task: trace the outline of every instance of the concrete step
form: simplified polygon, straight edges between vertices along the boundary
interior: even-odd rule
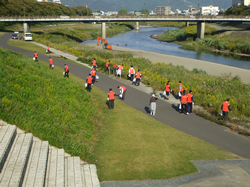
[[[8,156],[5,162],[4,166],[0,175],[0,187],[5,187],[9,186],[14,187],[21,186],[23,181],[24,176],[30,153],[31,148],[33,140],[33,135],[29,133],[27,134],[18,134],[16,137],[12,147]]]
[[[16,136],[17,131],[15,130],[17,129],[15,125],[9,125],[7,126],[0,126],[0,174],[1,172],[3,167],[6,159],[8,155],[12,145]]]
[[[88,165],[90,164],[85,164],[81,166],[81,168],[83,179],[84,187],[100,187],[100,184],[97,174],[96,166],[92,164]]]
[[[67,181],[65,181],[65,186],[70,187],[83,187],[82,177],[81,172],[81,168],[80,157],[69,157],[64,160],[66,160],[65,164],[66,162],[65,168],[68,168],[65,170],[65,174],[67,177]]]
[[[60,187],[64,187],[65,185],[65,162],[64,164],[65,160],[64,154],[65,154],[63,149],[50,149],[49,151],[49,155],[47,169],[46,176],[45,187],[53,187],[57,186]]]
[[[48,157],[49,149],[49,145],[48,141],[36,141],[38,142],[34,142],[32,146],[30,157],[25,175],[23,185],[21,186],[26,187],[43,187],[45,183],[46,170],[47,166]]]

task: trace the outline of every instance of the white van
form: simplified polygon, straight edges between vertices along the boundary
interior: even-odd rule
[[[27,41],[32,41],[32,34],[30,33],[25,33],[24,36],[24,40]]]

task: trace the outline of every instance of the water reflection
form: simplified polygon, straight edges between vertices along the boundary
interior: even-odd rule
[[[188,58],[201,60],[213,62],[228,65],[242,68],[246,69],[250,69],[250,57],[231,54],[222,53],[209,51],[193,51],[185,50],[181,49],[179,45],[172,43],[164,42],[160,42],[150,37],[151,35],[160,34],[165,32],[170,29],[174,29],[175,28],[158,27],[154,28],[150,27],[141,27],[139,33],[135,30],[121,34],[115,36],[111,38],[107,38],[109,44],[124,47],[141,50],[159,53],[176,56],[179,56]],[[83,45],[89,43],[96,42],[96,40],[89,40],[82,43]]]

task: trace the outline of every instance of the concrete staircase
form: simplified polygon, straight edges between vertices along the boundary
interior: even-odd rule
[[[30,133],[26,133],[17,128],[15,125],[10,125],[0,119],[0,187],[53,187],[100,187],[95,165],[90,164],[90,165],[83,161],[78,157],[73,157],[65,153],[63,149],[58,149],[49,145],[48,141],[42,141],[35,137]]]

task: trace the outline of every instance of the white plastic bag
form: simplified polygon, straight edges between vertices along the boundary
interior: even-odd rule
[[[65,72],[63,72],[63,75],[65,75]]]
[[[135,79],[134,77],[133,82],[136,82],[136,78]]]
[[[46,53],[48,53],[48,50],[46,50]]]
[[[165,92],[164,90],[163,95],[166,95],[166,91]]]
[[[109,98],[106,99],[109,101]]]
[[[131,77],[130,73],[129,75],[128,73],[128,77]]]
[[[179,97],[181,97],[181,92],[178,93]]]
[[[181,104],[179,104],[179,108],[181,111]]]
[[[119,97],[122,98],[122,94],[120,94]]]
[[[33,60],[36,60],[35,56],[34,58],[33,56]]]
[[[97,74],[96,77],[97,81],[99,78],[99,76]]]
[[[54,65],[52,63],[52,68],[54,68]]]
[[[223,111],[221,109],[221,116],[223,116]]]
[[[87,85],[89,84],[85,83],[85,87],[87,87]]]

